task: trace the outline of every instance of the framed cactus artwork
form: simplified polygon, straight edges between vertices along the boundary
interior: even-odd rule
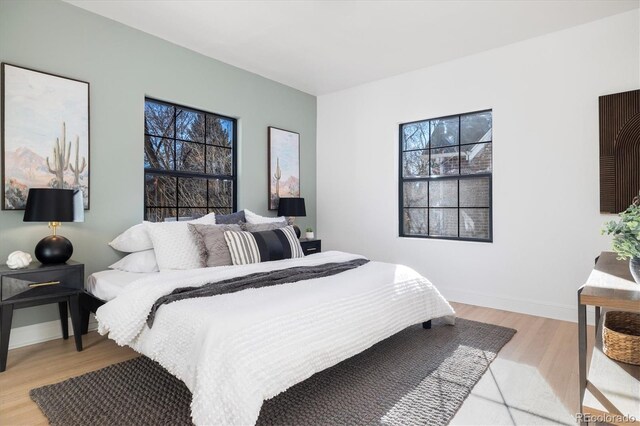
[[[60,188],[79,189],[83,191],[85,209],[89,209],[89,83],[13,65],[2,62],[2,115],[1,119],[2,133],[2,210],[20,210],[25,208],[29,188]]]
[[[269,155],[268,165],[269,165],[268,177],[269,210],[277,210],[280,197],[300,197],[300,134],[274,127],[268,127]]]

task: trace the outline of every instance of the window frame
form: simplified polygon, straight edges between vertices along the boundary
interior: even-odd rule
[[[174,108],[173,127],[173,137],[168,137],[147,133],[146,128],[143,133],[143,154],[148,137],[168,140],[172,143],[174,162],[172,170],[147,167],[143,166],[143,214],[144,220],[148,220],[148,209],[176,209],[176,216],[166,216],[180,220],[180,209],[205,209],[209,214],[216,209],[231,209],[233,213],[237,211],[237,156],[238,146],[237,142],[238,122],[236,118],[183,105],[176,103],[145,96],[145,110],[148,102],[166,105]],[[146,178],[148,174],[159,176],[165,176],[177,178],[198,178],[207,180],[207,206],[181,206],[179,202],[179,181],[176,181],[175,206],[147,206],[147,191]],[[206,116],[214,116],[232,122],[231,145],[228,147],[206,143],[207,125],[204,126],[204,142],[198,142],[179,138],[177,132],[177,109],[200,113]],[[184,171],[176,170],[177,152],[177,142],[196,144],[204,146],[205,153],[204,158],[203,172]],[[207,147],[214,148],[230,149],[232,160],[231,175],[223,174],[214,174],[206,172],[207,152]],[[232,206],[209,206],[209,180],[232,181]],[[143,117],[146,122],[146,111]]]
[[[493,243],[493,120],[493,108],[480,110],[400,123],[397,131],[399,136],[398,143],[399,154],[398,165],[398,237],[403,238],[415,238],[485,243]],[[458,117],[458,144],[451,147],[458,147],[458,175],[432,176],[404,177],[404,153],[415,151],[424,151],[425,149],[404,150],[404,137],[403,130],[404,126],[417,123],[429,122],[429,133],[431,133],[431,122],[435,120],[444,120]],[[457,211],[458,221],[458,236],[438,236],[414,234],[404,234],[404,215],[405,209],[419,208],[427,210],[427,230],[430,225],[430,211],[432,207],[404,207],[404,182],[427,182],[427,200],[429,200],[429,182],[452,180],[458,180],[457,207],[433,207],[440,209],[453,209]],[[490,141],[469,143],[461,143],[460,131],[462,116],[478,114],[490,111],[492,123],[491,127],[492,137]],[[487,172],[464,175],[460,174],[462,152],[461,148],[465,146],[476,145],[483,143],[491,144],[491,172]],[[489,229],[488,238],[460,237],[460,213],[461,209],[488,209],[488,219]],[[481,177],[489,180],[489,194],[488,207],[460,207],[460,181],[467,179],[480,179]],[[437,149],[442,147],[431,148],[429,140],[428,152],[431,156],[431,149]]]

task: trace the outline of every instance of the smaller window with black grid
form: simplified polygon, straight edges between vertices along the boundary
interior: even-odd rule
[[[399,129],[400,158],[399,177],[399,236],[404,237],[416,237],[488,242],[492,242],[492,109],[400,124]]]
[[[227,214],[236,210],[237,187],[236,182],[236,155],[237,119],[153,99],[145,98],[144,186],[145,207],[144,214],[145,220],[151,221],[184,220],[204,215],[208,213]]]

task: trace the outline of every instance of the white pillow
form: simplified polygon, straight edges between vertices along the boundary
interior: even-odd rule
[[[136,252],[146,250],[153,249],[153,245],[146,228],[145,224],[151,222],[146,222],[132,226],[121,234],[117,236],[114,240],[109,243],[111,247],[119,251],[126,252]],[[200,218],[190,221],[190,223],[203,223],[207,224],[211,223],[215,223],[215,213],[211,213]]]
[[[214,214],[210,214],[198,219],[189,221],[146,223],[146,228],[153,245],[157,262],[160,271],[176,269],[195,269],[201,267],[199,250],[191,232],[188,228],[188,224],[215,224],[215,218]]]
[[[159,270],[154,251],[153,249],[136,252],[129,254],[115,263],[109,266],[110,269],[115,269],[127,272],[142,273],[158,272]]]
[[[267,223],[286,222],[286,218],[282,216],[280,217],[269,217],[261,216],[255,213],[254,213],[247,209],[244,210],[245,214],[246,222],[252,224],[262,224]]]
[[[118,236],[108,244],[113,248],[119,251],[126,252],[137,252],[152,249],[153,245],[150,239],[145,226],[145,222],[131,227]]]
[[[203,216],[199,218],[187,221],[181,221],[181,223],[205,224],[214,224],[216,223],[215,218],[215,213],[210,213],[208,214]]]

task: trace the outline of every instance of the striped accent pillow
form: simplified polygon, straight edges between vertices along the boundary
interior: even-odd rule
[[[233,264],[238,265],[257,263],[292,258],[299,258],[304,257],[303,250],[292,226],[287,226],[282,228],[268,231],[254,232],[225,231],[224,236],[227,243]]]

